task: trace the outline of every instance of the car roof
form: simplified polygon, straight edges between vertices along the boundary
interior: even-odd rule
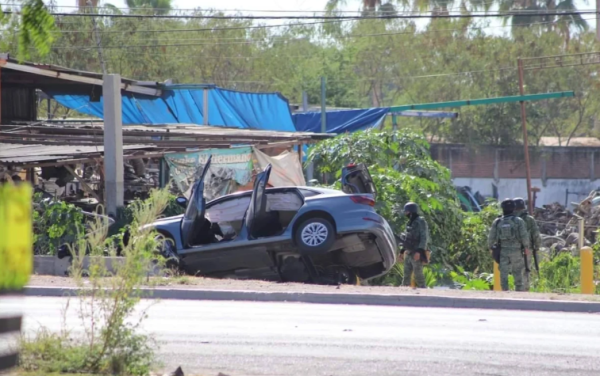
[[[295,189],[306,190],[315,192],[323,194],[343,194],[343,192],[339,190],[332,189],[319,187],[303,186],[286,186],[282,187],[272,187],[266,188],[266,192],[283,191],[291,189]],[[242,191],[236,192],[218,197],[210,201],[210,202],[232,197],[241,197],[252,194],[252,190]]]

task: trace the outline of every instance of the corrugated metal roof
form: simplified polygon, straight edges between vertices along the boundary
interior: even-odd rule
[[[12,144],[0,143],[0,162],[5,163],[19,163],[56,160],[69,159],[76,156],[95,154],[103,154],[103,146],[90,146],[68,145],[63,146],[45,145],[35,145]],[[123,150],[149,149],[155,148],[151,145],[124,145]]]

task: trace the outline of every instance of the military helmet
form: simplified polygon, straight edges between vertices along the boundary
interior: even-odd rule
[[[515,210],[515,201],[511,199],[506,199],[501,202],[501,207],[503,211],[511,212]]]
[[[412,213],[414,214],[418,214],[418,209],[419,209],[417,204],[413,202],[409,202],[405,204],[404,208],[404,212]]]
[[[513,200],[515,204],[515,210],[524,210],[525,208],[525,202],[523,198],[517,197],[519,198],[514,198]]]

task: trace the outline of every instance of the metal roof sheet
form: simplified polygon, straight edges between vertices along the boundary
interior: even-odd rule
[[[67,159],[77,156],[88,154],[99,154],[103,153],[103,146],[91,146],[69,145],[62,146],[50,145],[30,145],[16,144],[0,143],[0,162],[9,163],[18,163],[44,161]],[[152,145],[124,145],[123,150],[130,150],[154,148]]]

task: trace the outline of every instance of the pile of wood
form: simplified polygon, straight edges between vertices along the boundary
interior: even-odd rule
[[[589,245],[595,242],[597,237],[597,231],[600,227],[600,191],[593,191],[585,199],[578,203],[571,203],[573,210],[571,211],[562,205],[557,203],[546,205],[540,208],[536,208],[534,216],[539,226],[543,241],[543,247],[550,248],[559,251],[565,248],[571,248],[578,245],[579,241],[579,216],[585,219],[584,239],[584,244]]]

